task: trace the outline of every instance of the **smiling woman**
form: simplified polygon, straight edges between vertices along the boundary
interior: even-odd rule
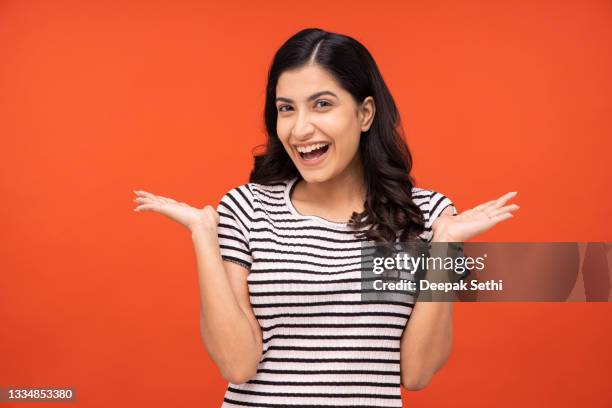
[[[508,194],[458,214],[451,200],[441,193],[415,186],[411,176],[412,156],[402,136],[399,112],[374,60],[365,47],[349,36],[308,28],[294,35],[277,51],[269,71],[264,116],[268,138],[265,153],[256,157],[249,183],[234,188],[225,194],[216,210],[209,206],[199,210],[171,199],[139,191],[139,210],[155,210],[181,223],[191,231],[198,264],[201,293],[201,335],[208,352],[229,384],[222,407],[402,407],[400,385],[413,391],[424,388],[449,357],[451,342],[451,303],[361,299],[361,249],[364,241],[391,243],[398,241],[465,241],[511,217],[516,205],[503,206],[515,193]]]

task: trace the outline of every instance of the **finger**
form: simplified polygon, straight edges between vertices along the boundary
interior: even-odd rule
[[[496,216],[492,218],[493,224],[494,225],[495,225],[500,222],[513,217],[514,216],[510,213],[505,213]]]
[[[162,199],[164,198],[163,197],[144,191],[140,191],[141,194],[140,197],[144,197],[149,199],[153,201],[154,202],[158,202],[162,203],[167,201]]]
[[[134,190],[135,193],[140,196],[144,197],[148,197],[148,198],[157,200],[162,202],[177,203],[176,201],[170,198],[153,194],[145,191],[139,190]]]
[[[520,208],[517,204],[512,204],[507,206],[506,206],[496,209],[490,211],[487,215],[491,218],[507,212],[510,212],[515,211]]]
[[[139,190],[134,190],[134,193],[138,195],[139,196],[152,198],[156,197],[153,194],[145,191]]]
[[[133,200],[134,202],[143,203],[153,203],[154,201],[154,200],[148,197],[138,197]]]
[[[479,205],[478,205],[472,209],[474,210],[479,211],[481,211],[488,207],[492,205],[496,202],[496,200],[492,200]]]
[[[177,203],[177,201],[168,197],[162,196],[157,196],[157,198],[163,202],[170,203]]]
[[[160,212],[160,210],[159,205],[155,204],[142,204],[133,209],[137,212],[146,211],[151,211]]]
[[[504,194],[504,195],[496,200],[495,207],[500,207],[502,206],[508,201],[512,198],[516,196],[517,192],[511,192]]]
[[[509,192],[502,196],[497,199],[488,201],[473,208],[474,210],[478,210],[482,211],[490,207],[496,208],[501,206],[505,204],[506,202],[517,194],[517,192]]]

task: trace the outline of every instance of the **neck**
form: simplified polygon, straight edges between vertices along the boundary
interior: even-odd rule
[[[307,199],[307,201],[325,205],[334,208],[349,208],[360,213],[363,209],[366,194],[363,173],[363,168],[358,155],[341,174],[331,179],[323,182],[307,182],[305,179],[300,182],[302,191],[300,196]]]

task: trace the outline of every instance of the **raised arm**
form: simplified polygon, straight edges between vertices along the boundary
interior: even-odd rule
[[[452,346],[452,302],[421,302],[417,301],[403,334],[400,349],[401,357],[400,364],[402,385],[409,390],[416,391],[425,388],[430,382],[434,375],[446,362],[449,358]],[[511,192],[495,200],[488,201],[453,217],[452,208],[448,206],[432,224],[433,242],[464,242],[488,230],[498,223],[512,217],[511,213],[519,208],[516,204],[504,206],[506,202],[515,196],[516,192]],[[445,256],[445,254],[434,252],[440,250],[440,246],[434,246],[430,257]]]
[[[250,304],[247,282],[248,270],[240,265],[222,260],[220,253],[216,232],[196,230],[192,234],[198,268],[201,301],[200,318],[202,339],[209,354],[220,370],[223,376],[230,382],[236,384],[244,383],[255,375],[262,353],[262,340],[261,331]]]
[[[404,388],[411,391],[417,391],[427,387],[434,374],[447,362],[452,346],[452,302],[421,302],[417,301],[411,313],[410,318],[402,336],[400,352],[401,358],[401,382]],[[452,216],[452,209],[448,207],[443,211],[441,216]],[[434,252],[438,247],[434,246],[430,257],[444,256]],[[432,242],[444,242],[434,235]]]
[[[208,353],[219,369],[224,378],[235,384],[244,383],[255,375],[262,353],[261,331],[251,308],[248,292],[247,281],[248,270],[242,266],[222,260],[219,245],[217,231],[219,216],[213,207],[209,206],[198,209],[165,197],[158,196],[142,191],[134,191],[138,197],[134,200],[139,204],[134,211],[152,211],[162,214],[186,227],[191,232],[196,258],[200,291],[200,329],[203,342]]]

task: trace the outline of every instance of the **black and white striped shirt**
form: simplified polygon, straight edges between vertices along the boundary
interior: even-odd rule
[[[362,301],[360,295],[360,258],[362,241],[347,224],[332,222],[316,216],[300,215],[289,200],[291,189],[299,179],[295,178],[284,183],[272,185],[247,184],[234,188],[224,195],[217,209],[220,215],[218,233],[222,259],[243,265],[249,270],[248,283],[251,306],[262,330],[263,352],[256,376],[244,384],[229,384],[222,407],[401,407],[400,380],[400,339],[414,304],[386,301]],[[413,187],[413,199],[422,211],[426,222],[426,229],[420,237],[427,242],[432,240],[431,224],[450,205],[455,215],[456,211],[450,199],[439,192]]]

